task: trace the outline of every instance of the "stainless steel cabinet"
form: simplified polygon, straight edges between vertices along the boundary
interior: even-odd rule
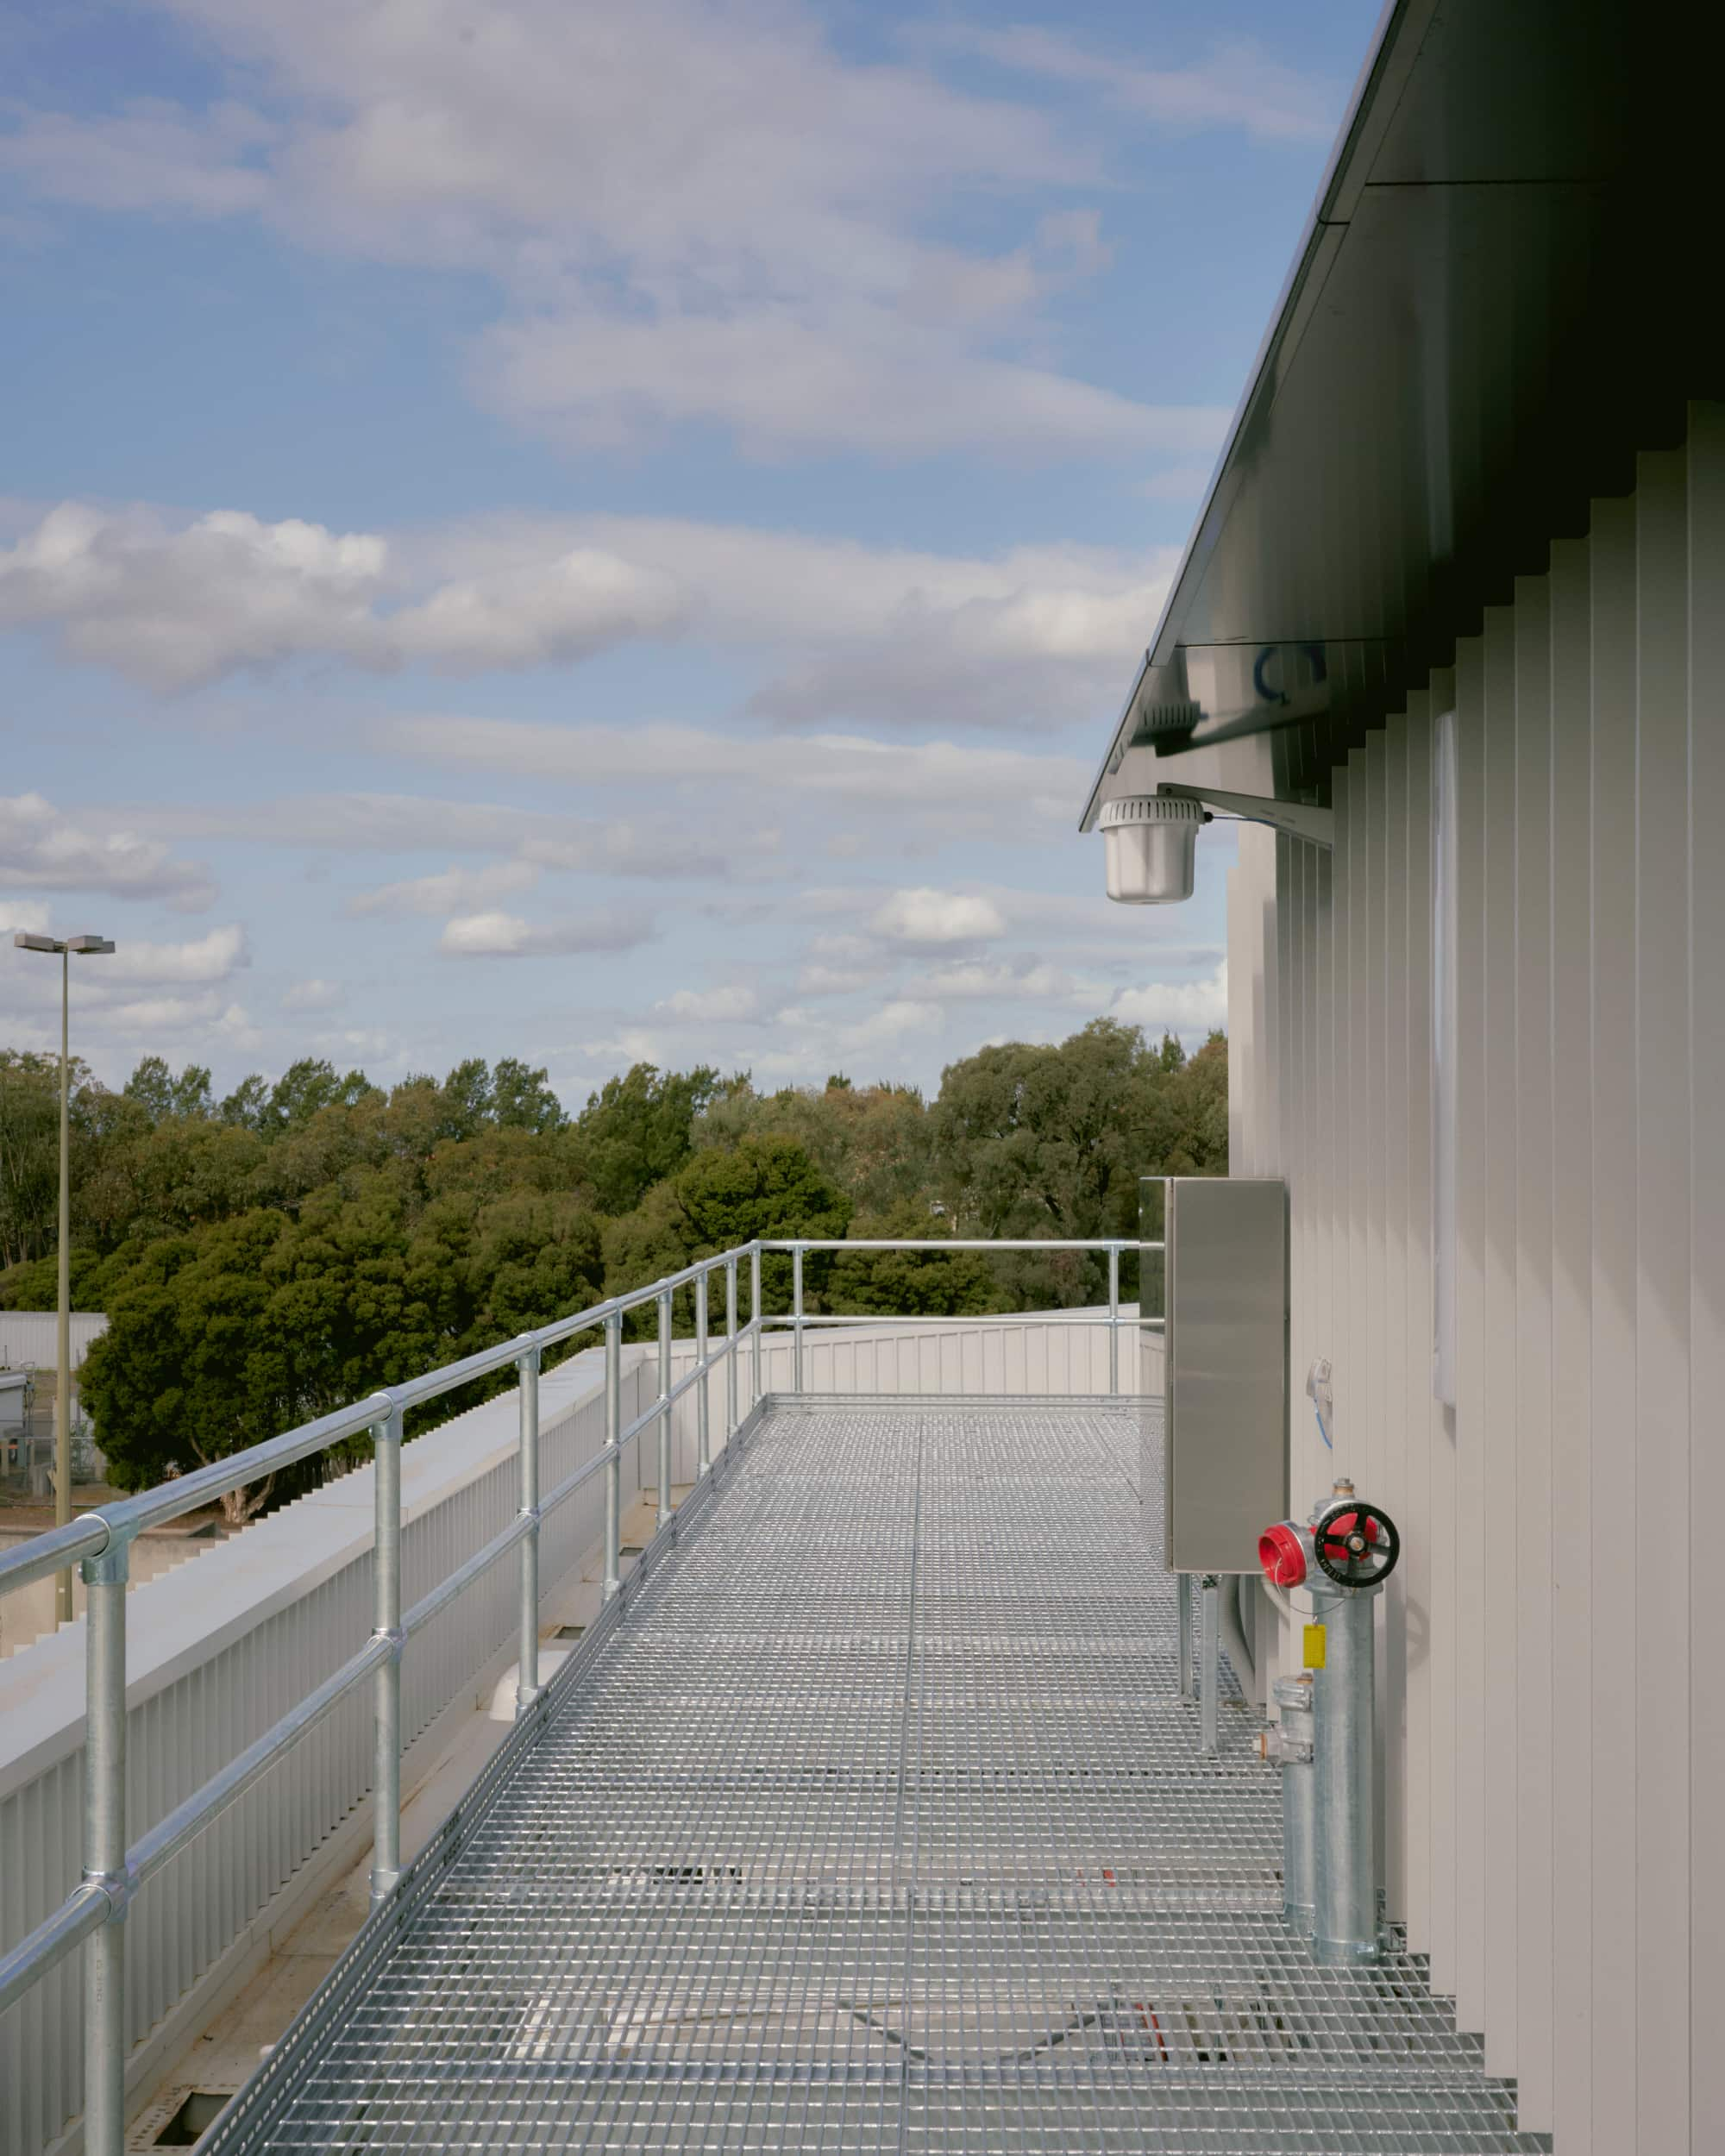
[[[1161,1241],[1164,1251],[1142,1250],[1140,1306],[1147,1325],[1161,1316],[1164,1367],[1161,1490],[1165,1563],[1175,1570],[1195,1573],[1255,1572],[1259,1532],[1288,1513],[1288,1217],[1285,1184],[1273,1179],[1144,1178],[1140,1192],[1141,1234],[1146,1245]],[[1153,1489],[1155,1432],[1146,1424],[1144,1490]]]

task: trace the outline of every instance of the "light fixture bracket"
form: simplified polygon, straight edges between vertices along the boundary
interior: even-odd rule
[[[1243,820],[1261,823],[1325,849],[1334,849],[1334,811],[1319,805],[1220,790],[1216,788],[1165,782],[1158,785],[1156,793],[1162,798],[1195,803]]]

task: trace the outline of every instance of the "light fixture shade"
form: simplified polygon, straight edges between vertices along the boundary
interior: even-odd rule
[[[1195,886],[1196,839],[1206,817],[1199,803],[1147,795],[1132,795],[1108,801],[1101,808],[1098,822],[1104,841],[1107,896],[1119,903],[1150,905],[1175,903],[1191,898]]]

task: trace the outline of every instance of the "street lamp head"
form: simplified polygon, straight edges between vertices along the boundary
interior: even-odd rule
[[[15,947],[53,954],[99,955],[114,953],[116,946],[112,941],[96,935],[82,935],[65,939],[25,931],[16,931],[13,939]]]

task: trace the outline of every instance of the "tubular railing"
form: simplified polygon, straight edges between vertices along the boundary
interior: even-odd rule
[[[400,1877],[401,1662],[408,1640],[512,1550],[519,1565],[518,1717],[538,1700],[539,1537],[542,1522],[599,1472],[604,1473],[603,1598],[610,1602],[621,1589],[621,1465],[624,1449],[656,1424],[658,1525],[671,1520],[673,1408],[691,1388],[697,1389],[697,1479],[712,1467],[710,1373],[724,1365],[726,1444],[741,1426],[743,1346],[749,1344],[748,1410],[762,1399],[762,1337],[768,1330],[792,1334],[792,1391],[804,1391],[804,1338],[811,1327],[954,1326],[953,1317],[846,1316],[806,1309],[804,1259],[811,1252],[1099,1251],[1107,1255],[1108,1313],[1037,1313],[1035,1324],[1107,1326],[1109,1393],[1120,1393],[1120,1331],[1139,1321],[1120,1313],[1120,1254],[1136,1241],[932,1239],[923,1240],[757,1240],[358,1401],[209,1466],[41,1534],[0,1557],[0,1595],[78,1563],[87,1589],[84,1862],[82,1881],[61,1906],[0,1959],[0,2013],[85,1941],[85,2146],[89,2156],[122,2156],[124,2136],[124,1919],[140,1889],[367,1679],[373,1692],[372,1907],[386,1900]],[[126,1595],[130,1545],[139,1534],[369,1430],[374,1444],[373,1628],[364,1644],[342,1667],[129,1846],[126,1818]],[[511,1522],[411,1608],[402,1609],[400,1458],[405,1412],[513,1363],[519,1385],[519,1507]],[[606,1441],[597,1453],[546,1493],[540,1489],[539,1371],[546,1351],[593,1329],[603,1332]],[[625,1426],[621,1413],[623,1324],[628,1312],[657,1307],[657,1395]],[[762,1255],[768,1250],[792,1257],[792,1309],[774,1316],[762,1312]],[[693,1363],[673,1380],[674,1299],[686,1288],[693,1294],[695,1339]],[[710,1282],[716,1271],[723,1275],[724,1333],[710,1338]],[[1024,1326],[1024,1313],[965,1314],[966,1326]],[[749,1261],[750,1319],[738,1324],[738,1265]]]

